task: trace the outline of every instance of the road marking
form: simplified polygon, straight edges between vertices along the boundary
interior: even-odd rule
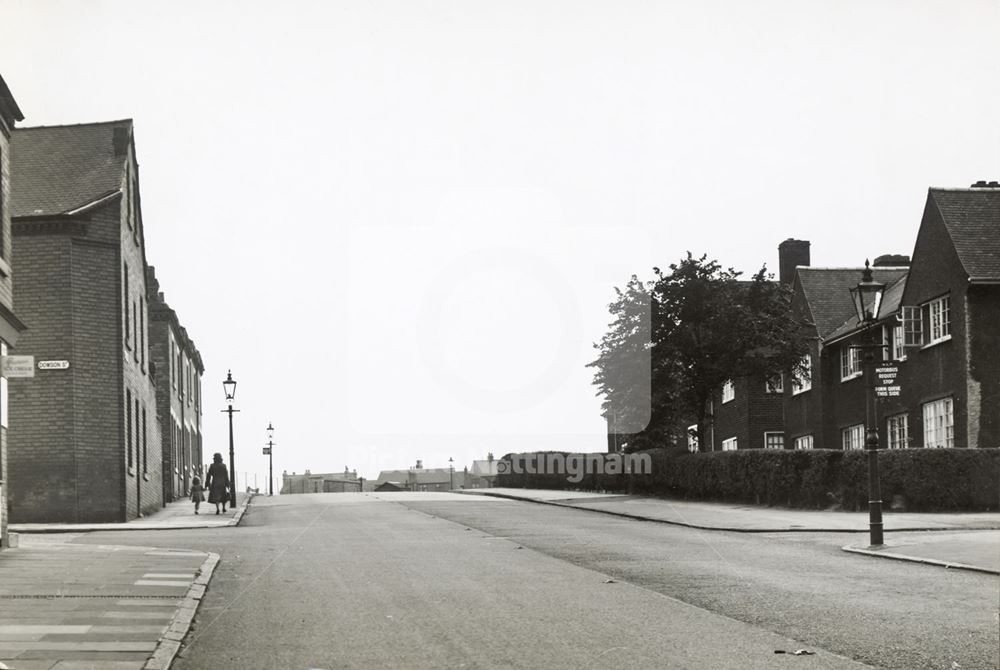
[[[143,575],[143,579],[195,579],[195,573],[147,573]]]
[[[207,554],[200,552],[189,552],[167,551],[150,551],[145,553],[145,555],[154,556],[179,557],[191,557],[204,558]]]
[[[173,586],[186,588],[190,586],[190,582],[186,581],[151,580],[140,579],[134,582],[134,585],[139,586]]]
[[[0,625],[0,634],[84,634],[90,631],[92,625],[15,625]]]

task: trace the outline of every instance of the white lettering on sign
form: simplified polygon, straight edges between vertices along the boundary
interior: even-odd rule
[[[39,370],[62,370],[67,369],[71,366],[68,360],[47,360],[45,361],[39,361],[37,366]]]

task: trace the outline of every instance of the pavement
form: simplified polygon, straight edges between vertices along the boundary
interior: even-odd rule
[[[189,625],[219,556],[207,552],[181,551],[151,547],[72,544],[77,534],[22,536],[19,548],[0,551],[0,668],[19,670],[163,670],[168,667]]]
[[[788,532],[793,533],[868,533],[868,512],[817,511],[709,502],[680,501],[649,497],[574,491],[499,488],[462,490],[464,494],[504,498],[593,511],[618,516],[708,530],[754,533]],[[878,557],[918,562],[958,569],[965,569],[1000,574],[1000,513],[915,513],[884,510],[883,517],[886,544],[876,548],[861,540],[843,546],[844,551]]]
[[[67,523],[38,523],[10,524],[8,528],[10,532],[21,533],[55,533],[114,530],[169,530],[234,526],[239,523],[253,494],[237,492],[237,508],[227,508],[226,513],[215,515],[215,506],[207,503],[202,503],[199,514],[195,515],[194,504],[189,500],[176,501],[168,504],[153,514],[122,523],[75,524]]]

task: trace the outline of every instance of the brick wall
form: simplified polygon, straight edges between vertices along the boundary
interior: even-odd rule
[[[1000,287],[985,285],[969,286],[967,297],[967,312],[969,325],[968,358],[968,440],[970,448],[1000,448],[1000,358],[997,354],[1000,349],[1000,306]]]

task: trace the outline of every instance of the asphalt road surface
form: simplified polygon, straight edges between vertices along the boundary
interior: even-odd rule
[[[394,494],[320,494],[255,498],[240,527],[181,531],[94,533],[78,541],[148,544],[216,551],[223,556],[175,669],[294,668],[835,668],[863,667],[968,669],[998,667],[998,581],[988,575],[847,554],[838,550],[853,534],[745,534],[704,531],[613,517],[592,512],[472,496],[398,493]],[[774,654],[809,649],[816,655]]]

